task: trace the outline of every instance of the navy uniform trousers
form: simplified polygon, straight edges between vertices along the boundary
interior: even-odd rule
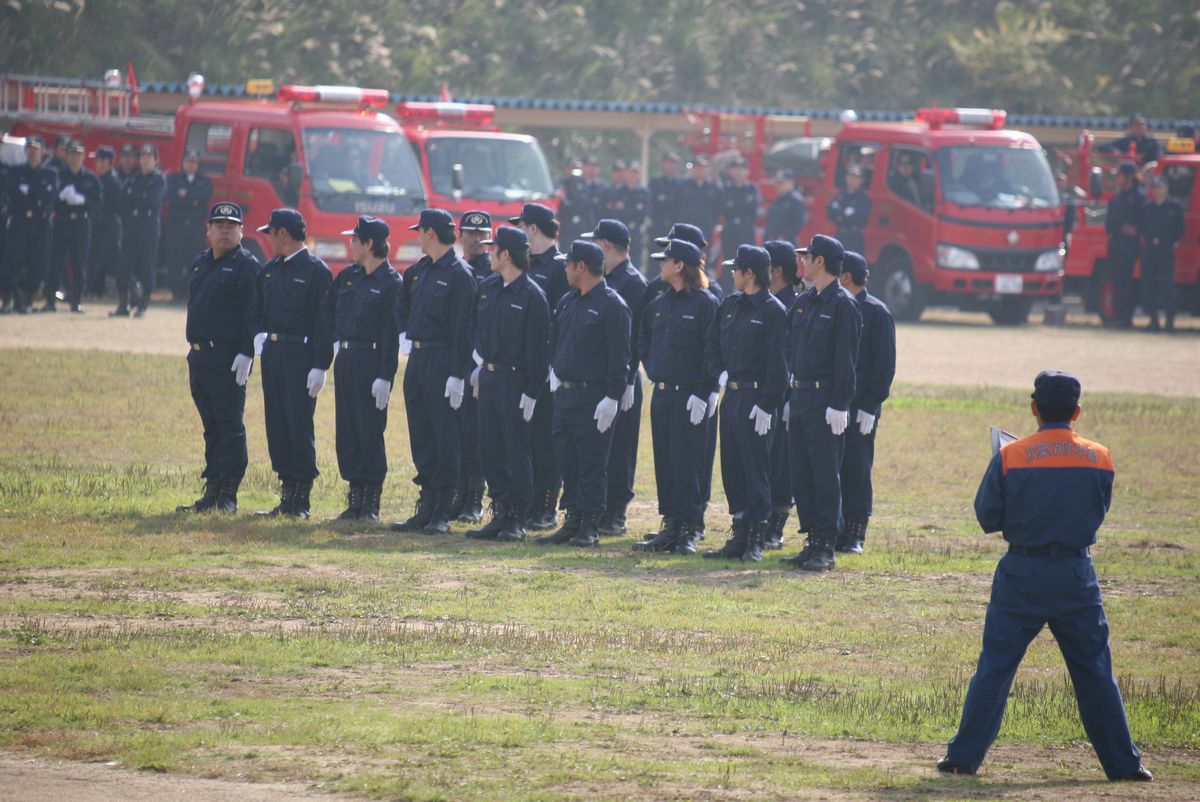
[[[1173,322],[1177,312],[1177,291],[1174,275],[1174,243],[1158,245],[1147,244],[1142,247],[1141,259],[1142,307],[1153,320],[1161,309],[1164,313],[1168,322]]]
[[[844,527],[840,473],[846,445],[846,435],[835,436],[824,418],[829,404],[828,390],[796,388],[791,391],[788,451],[793,485],[793,494],[801,530],[819,539],[834,540]],[[847,428],[855,423],[851,418]]]
[[[29,299],[36,293],[44,278],[48,251],[49,222],[37,216],[29,217],[12,214],[7,232],[4,273],[6,273],[3,291],[18,290]]]
[[[53,224],[48,275],[46,281],[47,300],[52,300],[64,280],[69,262],[72,269],[67,282],[66,301],[72,305],[78,305],[82,295],[88,264],[91,223],[88,212],[58,212]]]
[[[603,387],[598,384],[587,387],[560,387],[555,393],[553,428],[553,440],[558,463],[562,471],[564,491],[561,506],[580,513],[605,511],[608,482],[607,469],[614,436],[615,422],[604,434],[598,431],[593,417],[600,400],[605,397]]]
[[[261,366],[268,448],[273,470],[282,481],[311,481],[319,475],[316,463],[315,435],[313,419],[317,400],[309,396],[307,388],[307,376],[313,365],[313,345],[309,343],[274,341],[268,340],[263,343]]]
[[[527,510],[533,498],[534,484],[531,444],[531,424],[525,422],[519,403],[525,387],[526,379],[524,372],[508,370],[488,371],[486,368],[480,371],[477,428],[480,437],[478,450],[481,458],[483,475],[487,482],[491,497],[507,509],[521,511]],[[541,402],[537,401],[535,415]]]
[[[335,441],[339,470],[343,480],[352,484],[381,485],[386,478],[387,464],[384,435],[387,423],[387,410],[378,410],[370,388],[379,375],[380,351],[367,347],[347,347],[343,344],[338,352],[334,366],[336,434]]]
[[[481,458],[480,433],[480,415],[478,407],[478,401],[474,396],[468,381],[465,385],[463,402],[457,418],[461,451],[460,464],[460,479],[464,481],[478,480],[484,476]]]
[[[659,383],[655,385],[650,410],[658,509],[661,516],[697,521],[702,519],[706,502],[704,473],[706,462],[706,453],[710,420],[706,417],[697,425],[691,425],[687,403],[690,396],[695,395],[706,401],[706,393],[693,385],[672,385]],[[708,472],[708,480],[711,485],[711,466]]]
[[[1072,680],[1084,728],[1109,779],[1131,775],[1140,766],[1140,754],[1132,741],[1119,688],[1113,674],[1108,638],[1109,630],[1091,557],[1047,558],[1005,554],[996,569],[984,626],[983,646],[976,673],[969,686],[958,734],[949,742],[947,758],[959,766],[978,769],[1000,728],[1011,684],[1028,645],[1047,623],[1063,655]]]
[[[231,366],[238,351],[237,346],[219,344],[215,347],[193,348],[188,355],[189,381],[192,398],[202,421],[205,449],[205,467],[201,478],[215,480],[243,478],[248,463],[247,438],[243,418],[247,388],[237,385]]]
[[[106,279],[111,276],[115,278],[120,269],[119,263],[122,239],[122,225],[120,217],[113,215],[106,216],[101,215],[95,218],[92,232],[89,258],[88,283],[90,292],[94,295],[103,295],[106,289],[105,284]]]
[[[534,499],[542,499],[547,493],[556,494],[561,490],[563,481],[553,437],[553,425],[556,393],[551,393],[548,382],[543,384],[541,391],[537,397],[534,414],[530,424],[530,435],[534,480]]]
[[[841,483],[843,514],[846,518],[865,519],[872,516],[873,498],[872,473],[875,449],[875,440],[879,422],[878,415],[874,426],[869,434],[863,436],[855,419],[859,409],[852,405],[848,412],[849,421],[844,437],[844,453],[840,477]]]
[[[628,505],[634,497],[634,486],[644,397],[640,371],[635,379],[634,404],[628,411],[619,411],[613,426],[613,438],[608,467],[607,496],[608,506]]]
[[[137,303],[142,309],[147,307],[155,287],[160,233],[160,221],[158,217],[127,217],[123,223],[123,236],[121,257],[118,263],[117,280],[119,299],[122,305],[128,305],[131,285],[131,279],[140,282],[142,290]]]
[[[454,493],[460,472],[461,452],[458,424],[458,411],[452,409],[445,395],[446,382],[450,375],[449,351],[447,347],[419,347],[414,346],[408,358],[403,381],[403,389],[413,461],[417,472],[413,483],[449,498]],[[464,395],[470,392],[470,385],[464,381]]]
[[[771,508],[779,510],[790,510],[793,504],[793,492],[792,487],[788,437],[785,432],[775,433],[770,451]],[[777,423],[782,424],[781,409],[776,411],[775,419]]]
[[[759,391],[750,389],[734,390],[727,385],[721,405],[719,417],[722,479],[731,516],[753,522],[766,521],[769,517],[771,502],[771,491],[769,457],[776,421],[766,436],[757,434],[750,416],[751,410],[759,401]]]

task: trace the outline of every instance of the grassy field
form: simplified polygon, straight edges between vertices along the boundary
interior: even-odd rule
[[[1029,432],[1028,392],[899,385],[880,422],[876,514],[864,556],[844,559],[830,575],[801,575],[769,559],[756,566],[632,554],[632,534],[589,552],[477,543],[460,537],[396,536],[381,527],[262,521],[248,514],[274,502],[257,378],[253,376],[247,414],[252,459],[237,517],[193,519],[171,512],[198,492],[200,436],[182,358],[12,349],[0,354],[0,749],[207,777],[304,782],[316,790],[377,799],[785,799],[1200,798],[1200,466],[1200,400],[1136,395],[1085,395],[1081,432],[1111,446],[1118,468],[1116,500],[1095,552],[1114,636],[1113,650],[1134,733],[1157,782],[1135,789],[1107,785],[1084,738],[1061,659],[1048,633],[1036,640],[1021,670],[997,748],[978,779],[940,777],[931,768],[955,726],[978,650],[991,573],[1003,544],[978,533],[970,504],[988,457],[987,425]],[[416,497],[401,405],[390,420],[384,518],[405,516]],[[318,451],[323,473],[313,493],[317,520],[334,516],[344,500],[333,453],[333,397],[328,387],[318,404]],[[644,427],[632,532],[648,531],[656,522],[648,425]],[[718,506],[709,516],[711,546],[725,523]]]

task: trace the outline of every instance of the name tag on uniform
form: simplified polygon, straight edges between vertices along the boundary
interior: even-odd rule
[[[295,283],[303,284],[301,285],[306,284],[306,281],[302,279],[298,278],[292,278]]]
[[[536,278],[545,280],[547,277],[547,275],[543,273],[533,273],[533,276]]]
[[[437,283],[443,286],[448,286],[448,283],[444,281],[440,280],[435,280],[436,282]]]
[[[750,323],[757,325],[763,325],[763,321],[761,320],[752,319],[751,318]]]
[[[694,320],[696,316],[690,315],[685,315],[682,315],[682,318],[686,320]]]
[[[510,307],[519,311],[523,311],[523,306],[520,306],[516,304],[510,303]]]
[[[223,267],[220,269],[224,272],[233,272],[235,268],[231,267]]]
[[[377,289],[370,289],[369,292],[375,294],[381,294],[381,290]]]
[[[831,315],[825,314],[820,314],[819,316],[824,319],[831,319]]]
[[[598,316],[599,316],[600,313],[596,310],[592,309],[587,309],[586,311],[591,314]]]

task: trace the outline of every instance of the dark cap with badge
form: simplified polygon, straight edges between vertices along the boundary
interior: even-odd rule
[[[1031,397],[1041,408],[1044,404],[1047,408],[1054,407],[1077,406],[1081,393],[1081,382],[1075,374],[1051,369],[1042,371],[1035,377],[1034,390]]]
[[[55,139],[54,146],[56,149],[61,148],[66,148],[72,140],[71,135],[63,133],[56,136]]]
[[[34,147],[32,148],[44,149],[45,145],[44,141],[40,135],[33,134],[26,137],[25,146],[27,148]]]
[[[199,161],[200,155],[198,150],[194,148],[187,148],[184,152],[182,161]]]
[[[768,252],[772,266],[777,266],[789,270],[794,274],[797,266],[796,251],[794,243],[781,240],[770,240],[763,243],[764,249]]]
[[[606,241],[620,248],[628,248],[630,243],[630,235],[628,227],[623,223],[614,219],[607,218],[599,221],[594,231],[584,233],[580,236],[585,239]]]
[[[222,201],[216,203],[211,206],[208,222],[227,221],[239,224],[243,224],[243,213],[241,207],[237,204],[226,201]]]
[[[659,260],[673,259],[690,266],[698,267],[702,258],[701,250],[694,243],[681,239],[670,239],[663,251],[650,254],[652,259]]]
[[[771,261],[769,253],[762,247],[746,244],[738,245],[738,250],[735,259],[727,260],[722,264],[727,267],[732,267],[739,270],[750,270],[756,272],[769,271]]]
[[[258,233],[267,233],[274,230],[283,229],[287,231],[297,239],[302,238],[294,234],[305,229],[306,223],[300,212],[291,208],[280,208],[272,211],[268,223],[257,228]]]
[[[158,158],[158,150],[156,145],[152,143],[144,143],[140,148],[139,155],[149,155]]]
[[[480,211],[475,210],[464,212],[461,216],[459,222],[459,231],[471,231],[490,232],[492,229],[492,221],[489,213],[485,211]]]
[[[780,168],[774,175],[774,179],[778,181],[792,181],[796,178],[793,170],[789,168]]]
[[[550,226],[554,220],[554,211],[546,205],[537,203],[529,203],[524,205],[521,215],[507,219],[510,224],[524,223],[531,224],[543,229]]]
[[[557,261],[583,263],[593,271],[601,269],[603,264],[604,255],[602,249],[593,243],[586,240],[574,240],[567,252],[558,254],[555,258]]]
[[[129,155],[137,156],[137,148],[132,143],[126,142],[121,145],[119,151],[122,156]]]
[[[412,231],[431,229],[435,231],[453,231],[455,225],[453,217],[449,212],[443,209],[433,208],[423,210],[420,215],[418,223],[409,227]]]
[[[390,228],[385,221],[371,216],[359,216],[356,226],[351,230],[341,232],[343,236],[354,236],[365,241],[386,241],[390,234]]]
[[[845,251],[842,262],[842,271],[850,275],[856,285],[865,285],[869,275],[869,271],[867,263],[864,257],[860,254],[854,251]]]
[[[495,246],[496,250],[503,250],[511,253],[515,252],[528,251],[528,236],[522,229],[503,225],[498,227],[493,237],[483,240],[482,244]]]
[[[71,140],[65,147],[67,153],[75,153],[84,154],[86,153],[86,149],[82,141],[76,140]]]
[[[811,240],[809,246],[795,249],[798,254],[808,254],[814,258],[823,257],[829,271],[835,275],[839,273],[845,250],[843,245],[838,239],[817,233]]]
[[[111,161],[116,157],[113,148],[108,145],[102,145],[96,148],[94,155],[94,159],[106,159]]]
[[[674,223],[666,236],[655,237],[655,244],[660,245],[667,245],[671,239],[681,239],[690,242],[703,251],[708,245],[702,231],[697,226],[686,223]]]

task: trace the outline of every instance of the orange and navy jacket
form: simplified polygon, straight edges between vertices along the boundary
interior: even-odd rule
[[[977,519],[985,532],[1001,531],[1005,540],[1015,545],[1028,546],[1055,545],[1078,548],[1092,545],[1111,502],[1114,477],[1113,461],[1106,447],[1081,437],[1066,424],[1046,424],[1035,434],[1007,444],[993,458],[979,488],[975,502]]]

